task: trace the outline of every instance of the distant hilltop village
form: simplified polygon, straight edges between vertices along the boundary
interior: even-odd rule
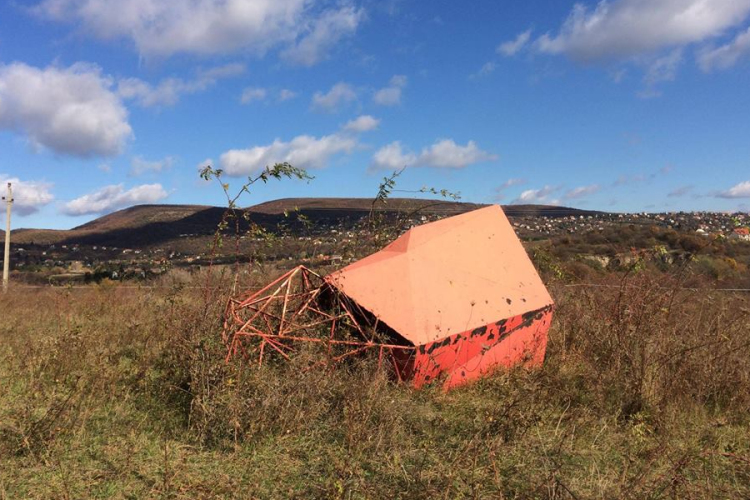
[[[692,212],[645,213],[615,214],[575,215],[556,218],[544,217],[525,217],[513,218],[513,224],[521,236],[544,235],[552,236],[564,233],[583,233],[594,230],[602,230],[606,225],[615,223],[626,224],[649,224],[676,230],[692,232],[704,236],[724,237],[733,239],[748,240],[748,225],[750,225],[750,215],[744,213]]]
[[[204,220],[198,225],[182,227],[178,219],[160,223],[174,228],[174,233],[167,236],[163,230],[146,229],[154,222],[152,213],[142,227],[133,222],[128,230],[137,232],[140,240],[131,242],[121,226],[93,233],[73,230],[55,233],[58,240],[54,244],[35,241],[35,230],[21,230],[12,251],[11,264],[16,273],[22,273],[27,280],[54,284],[75,281],[141,279],[157,276],[172,268],[194,269],[210,261],[219,264],[235,261],[234,245],[227,245],[218,252],[212,252],[211,248],[216,226],[212,219]],[[362,215],[352,218],[327,215],[323,218],[303,224],[291,224],[282,217],[275,225],[265,222],[265,235],[244,231],[239,237],[239,255],[243,260],[290,261],[301,262],[313,267],[351,262],[355,255],[377,250],[399,233],[418,225],[454,214],[442,209],[432,213],[417,213],[401,218],[388,235],[380,235],[368,224],[362,224]],[[573,235],[592,242],[606,232],[621,233],[617,228],[651,227],[703,239],[750,242],[750,215],[742,213],[735,214],[699,212],[617,214],[545,207],[518,210],[508,207],[509,218],[518,235],[528,243]],[[81,227],[95,226],[102,219],[124,217],[117,212]],[[135,213],[146,208],[135,207],[125,210]],[[467,205],[460,210],[471,210],[479,205]],[[537,215],[545,210],[549,213],[565,215]],[[160,210],[155,206],[147,208],[156,213]],[[155,236],[149,239],[150,230]]]

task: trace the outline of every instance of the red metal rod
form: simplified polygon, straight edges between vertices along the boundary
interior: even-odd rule
[[[338,319],[336,316],[332,318],[326,318],[312,323],[304,324],[291,324],[292,328],[285,329],[285,334],[292,333],[301,330],[309,329]],[[274,319],[278,319],[275,316],[264,313],[263,315],[268,331],[273,331],[274,329],[272,325],[268,321],[268,316]],[[237,331],[236,333],[240,333],[247,328],[250,328],[260,332],[260,330],[250,324],[243,324]]]
[[[279,282],[284,280],[287,276],[291,274],[292,271],[289,271],[264,287],[256,292],[254,294],[240,302],[240,306],[243,307],[252,302],[252,300],[265,292],[271,288]]]
[[[283,327],[285,319],[289,297],[291,291],[291,287],[292,281],[294,277],[298,273],[300,268],[296,268],[289,278],[286,283],[286,291],[284,295],[284,299],[280,321],[279,328],[279,335],[281,335],[283,331]]]
[[[395,356],[392,351],[390,357],[393,363],[396,374],[399,381],[399,382],[403,382],[404,379],[402,375],[397,362],[395,358]]]
[[[280,348],[275,345],[275,343],[269,341],[268,344],[270,346],[281,354],[287,361],[290,359],[287,354],[283,352]]]
[[[264,353],[265,343],[266,343],[265,338],[261,343],[258,366],[262,366],[263,357]]]
[[[334,363],[338,362],[345,358],[350,356],[355,355],[368,349],[376,346],[364,346],[345,353],[332,359]]]
[[[315,308],[311,306],[308,308],[313,312],[319,315],[329,318],[340,317],[340,315],[338,316],[334,316],[326,313]]]
[[[310,296],[308,299],[301,308],[297,311],[295,313],[293,317],[295,317],[302,314],[309,306],[312,301],[318,296],[320,289],[315,289],[314,291],[310,292]]]
[[[301,325],[295,325],[295,327],[291,329],[286,330],[285,334],[288,335],[295,332],[303,330],[308,330],[311,328],[331,322],[335,321],[339,318],[333,318],[331,319],[324,319],[313,323]]]

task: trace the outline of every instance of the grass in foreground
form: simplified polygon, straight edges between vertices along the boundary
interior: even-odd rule
[[[664,277],[635,276],[621,288],[552,288],[558,305],[543,370],[499,372],[485,381],[444,394],[437,387],[419,391],[393,383],[368,360],[332,371],[306,370],[304,355],[294,363],[269,364],[259,368],[238,363],[226,364],[220,338],[221,297],[176,285],[167,289],[137,290],[106,286],[87,289],[30,291],[0,297],[0,498],[743,498],[750,496],[750,297],[717,292],[677,291]]]

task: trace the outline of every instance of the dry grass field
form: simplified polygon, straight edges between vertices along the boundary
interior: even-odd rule
[[[551,280],[550,289],[558,304],[546,361],[542,370],[500,372],[476,384],[445,393],[437,387],[419,391],[395,383],[369,359],[331,370],[304,370],[306,352],[291,363],[269,363],[260,368],[239,362],[225,363],[221,335],[221,311],[229,289],[229,278],[164,276],[155,288],[133,288],[107,283],[86,288],[20,290],[0,298],[0,498],[504,498],[575,499],[620,498],[750,498],[750,294],[680,289],[682,282],[667,273],[644,271],[603,276],[598,287],[570,287],[565,280]]]

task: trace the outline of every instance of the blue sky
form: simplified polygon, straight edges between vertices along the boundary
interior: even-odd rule
[[[223,204],[221,191],[198,180],[198,167],[207,161],[230,174],[233,185],[276,161],[289,161],[316,176],[310,184],[287,182],[262,186],[243,200],[247,205],[285,196],[373,196],[382,177],[406,165],[398,187],[409,190],[426,186],[459,191],[466,202],[545,203],[614,211],[747,210],[750,206],[750,0],[483,1],[351,0],[45,0],[0,3],[0,181],[15,183],[15,227],[73,227],[110,211],[141,203]]]

